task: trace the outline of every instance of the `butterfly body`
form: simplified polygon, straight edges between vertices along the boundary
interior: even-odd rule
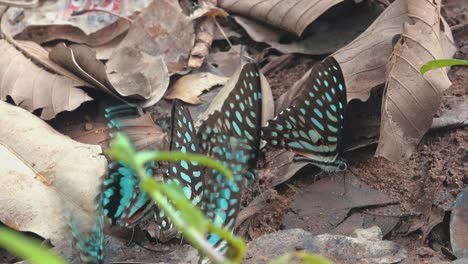
[[[263,138],[272,146],[278,148],[284,148],[293,152],[296,154],[295,160],[307,161],[328,172],[336,172],[341,171],[347,168],[346,162],[341,158],[345,108],[347,103],[344,79],[340,66],[333,57],[328,57],[323,62],[315,64],[310,74],[309,78],[306,82],[306,86],[288,108],[279,113],[274,119],[269,121],[267,127],[263,128]]]

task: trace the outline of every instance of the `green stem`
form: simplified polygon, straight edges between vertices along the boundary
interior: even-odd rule
[[[189,154],[177,151],[160,151],[156,152],[152,151],[142,152],[136,154],[139,156],[134,159],[138,160],[139,164],[135,164],[142,167],[146,164],[151,161],[169,161],[178,162],[183,160],[189,162],[196,162],[202,164],[206,166],[214,169],[222,173],[227,178],[231,180],[233,179],[233,175],[231,171],[225,167],[222,163],[218,162],[207,156],[199,154]]]
[[[143,166],[139,166],[136,168],[136,173],[142,181],[141,184],[143,190],[147,192],[158,205],[159,209],[163,210],[169,219],[171,219],[172,223],[184,236],[190,243],[198,249],[201,253],[217,263],[228,263],[224,256],[219,253],[200,233],[182,218],[177,215],[177,211],[167,201],[166,197],[171,198],[171,194],[159,185],[154,179],[146,177],[146,173]],[[224,238],[227,236],[218,230],[217,234]],[[163,160],[160,155],[158,159],[156,157],[152,160]]]

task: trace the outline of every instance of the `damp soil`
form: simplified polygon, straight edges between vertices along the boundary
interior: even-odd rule
[[[445,129],[428,132],[424,137],[411,157],[402,164],[391,163],[383,158],[374,157],[376,145],[369,145],[344,155],[357,178],[372,188],[381,192],[397,201],[401,211],[401,215],[398,225],[383,238],[405,246],[409,256],[401,263],[439,263],[453,260],[449,242],[448,228],[451,204],[462,189],[468,186],[468,127]],[[276,186],[280,198],[274,200],[274,206],[269,206],[251,219],[248,229],[243,235],[248,240],[285,228],[283,218],[288,211],[295,194],[318,180],[309,173],[299,173],[284,184]],[[462,1],[445,1],[442,12],[450,24],[458,49],[455,58],[468,60],[468,33],[466,8],[461,8]],[[315,60],[296,55],[287,67],[266,74],[271,86],[275,100],[293,85],[313,64]],[[460,97],[467,95],[468,67],[452,67],[448,74],[453,86],[445,92],[445,96]],[[262,191],[255,190],[245,198],[251,200]],[[450,106],[449,102],[443,100],[440,106],[442,110]],[[380,100],[378,90],[376,99]],[[356,104],[365,104],[360,102],[352,102]],[[377,111],[381,107],[374,107]]]

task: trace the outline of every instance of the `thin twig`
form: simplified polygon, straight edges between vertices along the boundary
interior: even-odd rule
[[[215,24],[218,28],[225,39],[228,43],[231,48],[233,48],[233,44],[232,44],[222,28],[218,22],[217,23],[216,17],[212,17],[212,20],[213,18]]]

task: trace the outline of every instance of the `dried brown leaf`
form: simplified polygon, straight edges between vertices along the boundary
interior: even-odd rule
[[[213,32],[215,24],[213,18],[209,17],[204,17],[196,20],[196,38],[194,47],[192,48],[190,56],[188,62],[188,67],[198,69],[196,68],[200,68],[208,55],[213,39]]]
[[[48,125],[33,115],[22,109],[0,101],[0,116],[2,116],[2,126],[0,126],[0,179],[2,183],[0,187],[0,221],[17,230],[34,232],[43,237],[51,239],[52,244],[60,250],[69,249],[67,242],[69,235],[63,216],[67,208],[80,218],[91,220],[95,210],[95,198],[98,193],[99,180],[106,172],[107,162],[99,146],[80,143],[72,140],[54,130]]]
[[[100,9],[112,12],[123,17],[130,16],[140,11],[149,5],[150,0],[138,0],[128,4],[122,1],[96,1],[92,3],[87,2],[73,1],[62,2],[60,1],[41,1],[40,5],[33,9],[28,9],[10,8],[5,15],[10,22],[5,29],[15,38],[34,41],[38,43],[42,43],[59,39],[64,39],[79,43],[84,43],[93,46],[101,45],[110,41],[116,37],[127,31],[130,25],[125,19],[102,12],[88,12],[78,16],[71,16],[71,12],[87,9]]]
[[[103,149],[107,149],[112,139],[110,135],[116,133],[116,129],[108,126],[108,120],[104,118],[104,110],[107,104],[100,102],[98,107],[94,104],[90,104],[75,111],[61,115],[52,122],[52,126],[61,133],[68,136],[74,140],[82,143],[94,145],[100,145]],[[149,112],[142,115],[124,119],[119,121],[121,130],[127,135],[137,150],[157,150],[168,149],[167,136],[160,127],[156,125]]]
[[[219,76],[206,72],[201,73],[197,73],[186,75],[177,80],[174,84],[170,91],[165,97],[165,99],[179,99],[187,103],[194,104],[200,104],[201,102],[198,96],[202,94],[204,91],[208,91],[212,88],[219,85],[225,85],[229,79],[229,78]]]
[[[138,56],[150,60],[146,63],[152,62],[160,57],[164,62],[170,75],[177,73],[186,71],[186,64],[195,39],[194,28],[192,19],[184,14],[178,2],[179,1],[161,0],[159,1],[153,1],[139,16],[134,22],[125,38],[124,38],[111,57],[107,65],[109,74],[114,72],[121,75],[128,71],[134,71],[133,75],[143,68],[135,62],[134,56]],[[148,69],[152,71],[151,77],[155,75],[165,79],[161,67],[154,69]],[[126,76],[121,79],[122,82],[132,76]],[[110,77],[112,83],[116,85],[117,80],[113,81]],[[134,76],[134,82],[139,80]],[[147,80],[152,82],[157,80]]]
[[[313,55],[320,55],[332,53],[346,45],[362,33],[375,19],[380,14],[381,10],[365,6],[360,6],[359,8],[349,9],[342,8],[336,15],[322,17],[316,20],[307,30],[308,33],[300,38],[298,38],[285,31],[272,28],[265,24],[252,19],[240,16],[233,16],[237,23],[242,26],[253,40],[266,43],[274,49],[286,54],[291,53],[297,53]]]
[[[450,29],[441,26],[440,1],[433,2],[419,1],[408,1],[408,15],[411,19],[410,23],[405,23],[402,36],[396,46],[388,64],[388,71],[382,110],[382,118],[379,144],[375,156],[382,156],[394,162],[399,162],[409,157],[422,137],[431,126],[433,118],[440,104],[442,93],[452,85],[448,77],[446,67],[434,70],[422,75],[419,72],[420,67],[428,61],[435,59],[441,59],[453,56],[456,46],[446,47],[447,42],[444,38],[451,39]]]
[[[75,87],[87,84],[76,77],[71,78],[52,73],[39,66],[26,57],[12,45],[5,40],[0,40],[0,50],[2,50],[0,57],[0,99],[5,100],[9,95],[16,104],[32,112],[38,109],[42,109],[40,117],[47,120],[55,117],[55,115],[63,111],[70,111],[75,109],[84,102],[92,100],[84,91]],[[38,57],[47,58],[47,51],[43,50],[40,46],[32,42],[15,42],[25,50],[32,50]],[[51,68],[60,68],[44,58],[43,63],[47,62]],[[61,72],[66,72],[63,68]]]
[[[406,0],[397,0],[388,7],[384,11],[365,32],[349,44],[331,55],[340,63],[346,84],[348,101],[356,98],[366,102],[370,94],[371,89],[385,82],[386,79],[385,68],[393,49],[392,44],[392,38],[402,33],[402,29],[403,23],[409,20],[407,13]]]
[[[49,57],[55,62],[63,66],[102,91],[117,98],[123,98],[123,100],[138,104],[145,107],[153,104],[159,101],[167,88],[168,78],[164,63],[160,60],[152,60],[145,53],[143,57],[133,54],[126,60],[126,63],[120,62],[122,64],[117,66],[123,69],[132,66],[128,71],[120,70],[123,74],[122,76],[113,72],[112,64],[107,67],[100,61],[96,59],[96,52],[92,49],[84,45],[74,44],[67,47],[64,43],[60,43],[50,51]],[[123,60],[124,55],[120,56]],[[116,85],[112,83],[113,79]],[[155,72],[160,74],[159,76]]]
[[[220,0],[219,5],[223,8],[231,12],[238,13],[244,16],[253,18],[288,31],[301,35],[307,27],[310,24],[331,7],[343,1],[341,0],[310,0],[306,1],[302,0],[292,0],[288,1],[276,0],[271,0],[267,1],[261,0]]]

